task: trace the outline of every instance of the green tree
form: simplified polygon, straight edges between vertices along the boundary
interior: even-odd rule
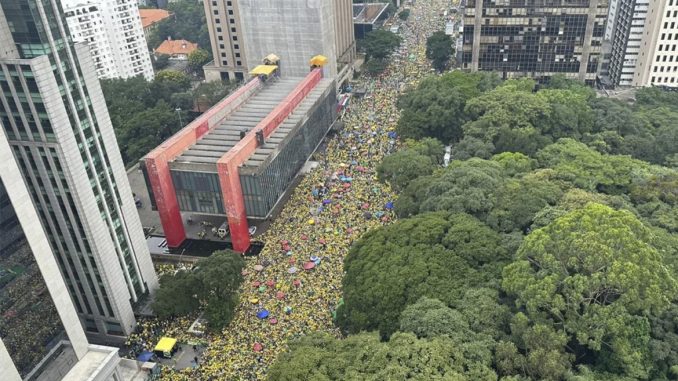
[[[450,215],[446,213],[429,213],[403,220],[369,233],[355,243],[344,263],[346,274],[343,280],[344,304],[337,310],[337,322],[342,329],[351,333],[367,330],[379,330],[385,338],[397,330],[399,317],[402,310],[422,297],[436,298],[449,305],[461,299],[467,288],[493,283],[502,269],[498,264],[506,261],[509,255],[503,247],[497,234],[488,229],[484,230],[480,222],[467,215]]]
[[[497,85],[499,80],[495,73],[464,73],[457,71],[438,77],[430,77],[423,80],[416,89],[405,94],[399,100],[398,105],[402,110],[402,114],[398,124],[397,130],[400,135],[406,138],[420,139],[426,137],[433,137],[444,143],[458,142],[463,136],[462,126],[468,119],[465,109],[466,102]]]
[[[188,55],[188,67],[191,72],[197,75],[201,75],[203,66],[208,63],[211,59],[209,52],[200,48],[195,50]]]
[[[389,31],[381,29],[377,29],[366,34],[365,38],[361,41],[361,47],[364,51],[366,55],[366,60],[368,61],[372,59],[385,59],[389,57],[395,48],[399,46],[402,41],[402,38],[395,34]]]
[[[377,168],[378,179],[383,182],[387,182],[396,190],[403,190],[410,182],[418,177],[432,174],[437,165],[439,165],[444,148],[440,142],[434,139],[428,138],[418,142],[409,141],[407,148],[402,149],[391,155],[386,156]]]
[[[426,48],[426,57],[432,60],[433,67],[439,71],[442,71],[446,68],[447,64],[454,52],[453,46],[454,42],[451,37],[447,35],[444,31],[436,31],[427,39]]]
[[[404,380],[425,381],[429,380],[482,381],[496,381],[496,375],[487,363],[465,357],[462,351],[458,351],[453,341],[448,338],[418,339],[411,333],[398,333],[386,342],[381,342],[376,335],[368,333],[353,335],[343,340],[338,340],[326,334],[315,333],[290,343],[290,351],[283,353],[269,370],[268,379],[279,381],[344,380]]]
[[[477,159],[471,159],[466,161],[454,161],[446,168],[430,176],[422,176],[411,182],[396,202],[396,212],[401,217],[405,217],[428,211],[447,211],[468,213],[482,220],[486,219],[487,215],[494,207],[495,193],[500,187],[504,180],[501,165],[495,162]]]
[[[233,317],[234,311],[238,303],[238,290],[243,280],[242,271],[245,262],[239,254],[228,251],[217,251],[209,257],[197,262],[193,270],[180,271],[173,275],[166,275],[161,278],[161,283],[153,307],[156,314],[162,318],[174,317],[188,314],[198,310],[201,305],[205,304],[205,316],[208,321],[208,327],[214,331],[219,331],[229,324]]]
[[[202,82],[192,92],[194,98],[200,106],[200,110],[204,111],[216,104],[225,98],[239,86],[237,81],[224,82],[220,81],[212,81],[210,82]]]
[[[528,235],[517,253],[517,260],[504,268],[502,286],[510,294],[516,297],[516,303],[526,310],[527,316],[534,321],[551,321],[572,341],[581,346],[579,356],[588,353],[596,358],[607,370],[640,378],[647,378],[652,365],[649,351],[650,327],[646,315],[659,313],[667,308],[677,288],[676,281],[663,263],[661,256],[651,244],[653,238],[649,230],[628,211],[617,211],[599,204],[590,204],[584,208],[574,211],[556,220],[551,224]]]
[[[202,295],[201,283],[198,277],[190,270],[180,270],[173,274],[165,274],[160,279],[160,287],[156,293],[153,305],[153,311],[162,319],[187,315],[197,310],[200,305],[199,295]]]
[[[152,55],[151,59],[153,63],[153,68],[157,71],[164,69],[169,65],[169,60],[170,56],[165,54],[159,54],[154,56]]]
[[[411,14],[410,9],[404,9],[398,13],[398,17],[402,20],[407,20]]]

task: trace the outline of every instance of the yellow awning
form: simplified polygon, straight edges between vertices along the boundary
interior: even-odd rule
[[[261,75],[265,75],[269,76],[275,72],[276,69],[277,71],[278,66],[274,65],[259,65],[256,67],[251,71],[250,70],[250,75],[256,76]]]
[[[156,346],[154,350],[154,351],[163,352],[171,352],[176,344],[177,340],[173,338],[166,337],[162,337]]]
[[[322,55],[316,55],[310,59],[309,64],[313,66],[323,66],[325,65],[329,62],[328,58]]]
[[[269,54],[264,58],[264,62],[271,63],[277,63],[280,59],[277,55],[273,54]]]

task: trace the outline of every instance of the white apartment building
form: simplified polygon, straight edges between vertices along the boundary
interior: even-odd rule
[[[615,86],[665,86],[674,87],[678,86],[678,0],[618,0],[614,19],[607,22],[614,25],[610,41],[611,47],[609,59],[608,71],[610,82]]]
[[[640,43],[640,54],[632,83],[635,86],[647,86],[651,85],[677,87],[678,85],[678,0],[650,0],[645,23],[645,30]]]
[[[615,20],[612,22],[615,27],[612,33],[609,72],[610,80],[617,86],[628,86],[632,85],[633,79],[639,56],[641,42],[646,26],[648,7],[650,0],[618,0],[615,15]]]
[[[61,0],[73,42],[84,42],[88,44],[99,78],[128,78],[141,75],[148,80],[153,80],[154,73],[144,34],[138,9],[138,0]]]

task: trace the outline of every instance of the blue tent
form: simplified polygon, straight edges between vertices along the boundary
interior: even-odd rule
[[[385,206],[386,209],[389,210],[393,209],[394,205],[394,203],[389,201],[389,202],[386,203]]]
[[[257,317],[260,319],[264,319],[269,316],[269,311],[265,310],[262,310],[257,313]]]
[[[153,352],[147,351],[143,351],[142,353],[137,356],[137,361],[146,362],[148,362],[153,356]]]

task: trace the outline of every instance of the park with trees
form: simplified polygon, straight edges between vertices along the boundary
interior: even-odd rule
[[[400,98],[401,118],[396,129],[403,140],[400,150],[386,157],[376,171],[379,181],[388,183],[399,195],[395,205],[398,221],[369,232],[354,243],[344,263],[343,296],[335,321],[345,338],[316,334],[296,340],[269,370],[270,380],[469,380],[508,381],[551,380],[584,381],[678,380],[678,217],[676,213],[678,176],[678,93],[653,88],[639,89],[632,104],[597,96],[591,88],[557,76],[544,85],[528,79],[500,80],[495,74],[454,72],[427,78]],[[443,145],[452,145],[452,160],[447,167],[442,166]]]

